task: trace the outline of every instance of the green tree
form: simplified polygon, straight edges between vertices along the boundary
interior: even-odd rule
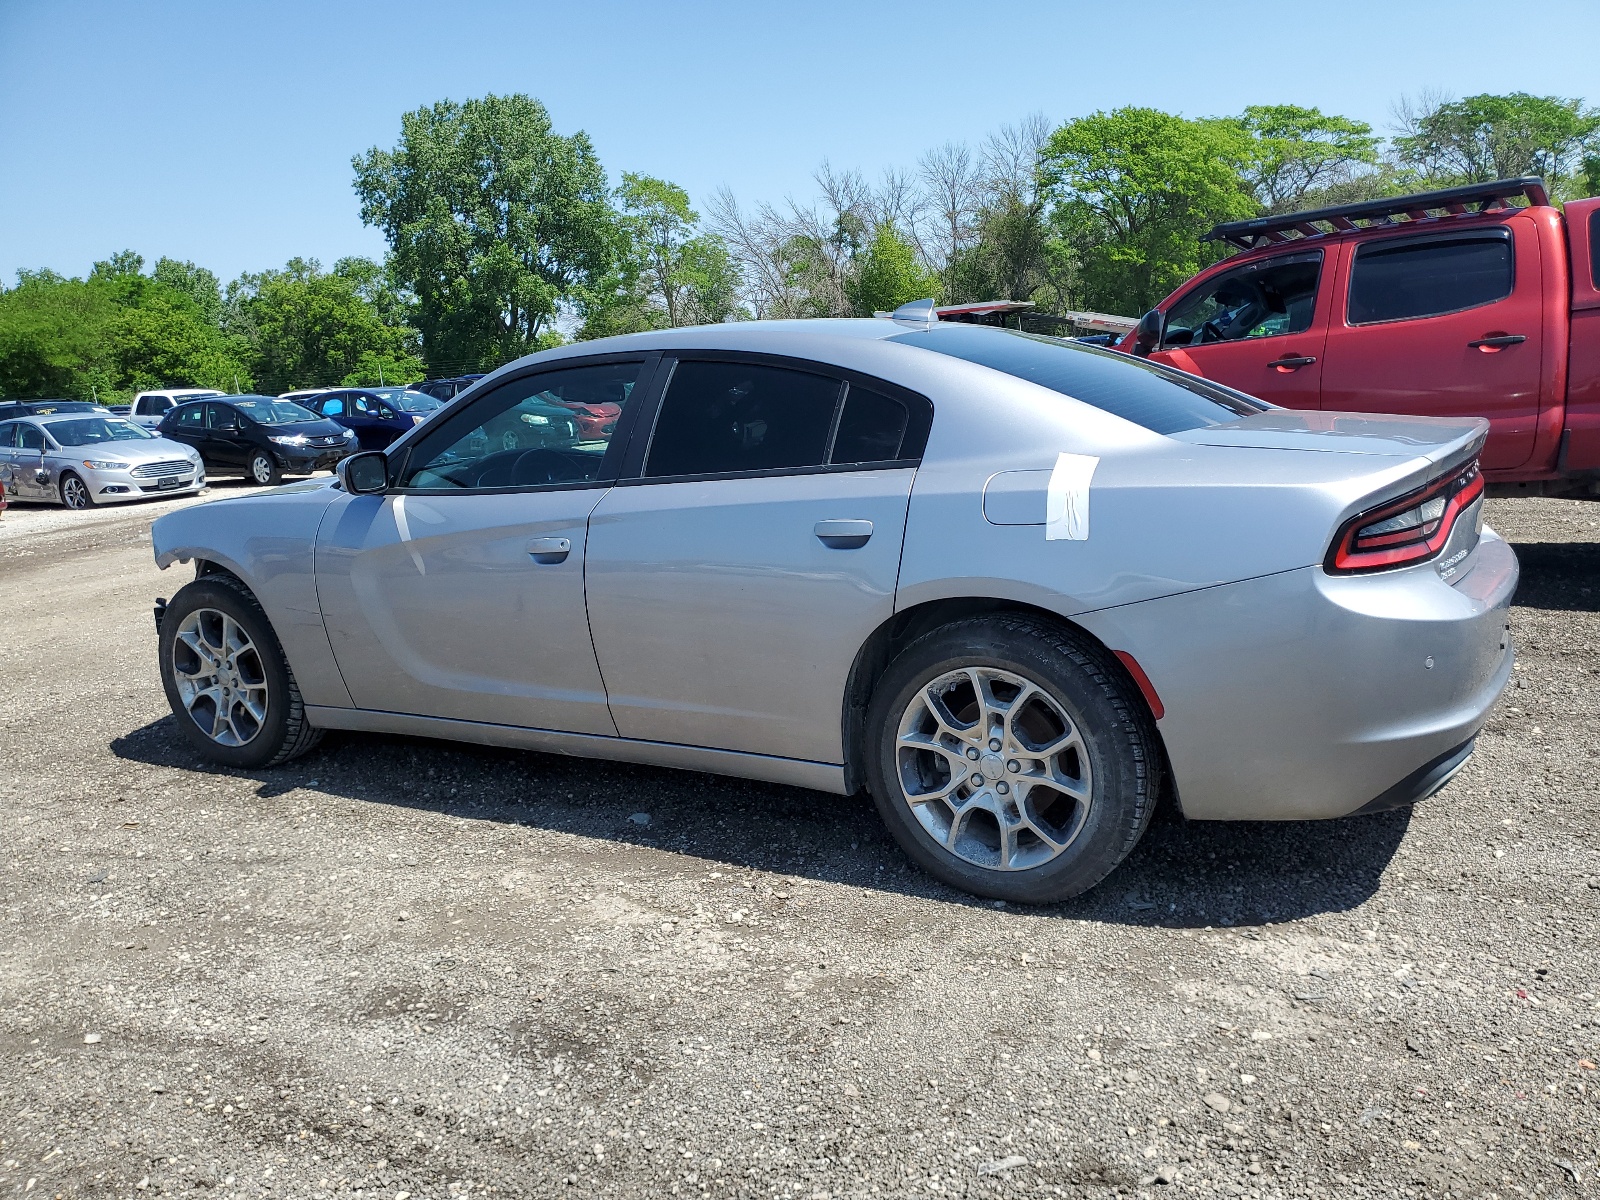
[[[222,296],[217,276],[209,270],[197,266],[192,262],[163,257],[157,260],[151,276],[154,280],[191,299],[199,310],[204,319],[213,324],[221,322]]]
[[[645,175],[626,173],[616,195],[619,210],[618,225],[625,241],[611,271],[583,294],[579,306],[586,316],[580,338],[722,321],[737,313],[738,273],[725,245],[714,235],[698,233],[699,215],[691,208],[688,194],[675,184]]]
[[[1136,314],[1148,308],[1214,257],[1215,252],[1199,239],[1214,223],[1251,216],[1257,211],[1243,174],[1252,157],[1250,141],[1238,122],[1222,119],[1190,120],[1153,109],[1129,107],[1071,120],[1052,133],[1043,152],[1042,171],[1054,202],[1050,217],[1055,231],[1071,248],[1078,265],[1078,289],[1082,304],[1095,310]]]
[[[416,296],[416,321],[429,362],[498,362],[547,344],[560,308],[594,285],[613,265],[623,239],[610,205],[604,173],[586,134],[556,135],[544,105],[525,95],[489,96],[460,104],[444,101],[403,115],[400,141],[393,150],[372,149],[352,161],[364,222],[382,229],[391,246],[394,275]]]
[[[419,378],[424,371],[417,353],[417,332],[406,325],[386,324],[376,302],[370,298],[381,271],[367,259],[342,259],[330,274],[316,261],[296,257],[282,269],[243,276],[230,287],[228,324],[250,343],[257,376],[274,391],[306,386],[398,382]]]
[[[144,260],[130,251],[96,264],[88,279],[68,279],[51,272],[20,273],[18,287],[0,294],[0,392],[10,395],[118,399],[142,389],[167,386],[201,386],[229,388],[251,382],[245,346],[219,329],[189,293],[140,273]]]
[[[879,223],[864,247],[855,257],[853,276],[847,281],[846,291],[854,316],[869,316],[878,311],[891,311],[908,302],[937,295],[940,289],[937,276],[923,267],[914,249],[896,230],[889,221]]]
[[[1294,105],[1247,106],[1239,122],[1251,140],[1251,153],[1243,174],[1258,203],[1269,213],[1290,212],[1302,207],[1307,196],[1363,174],[1378,161],[1379,140],[1366,123]]]
[[[1484,181],[1540,174],[1558,193],[1583,179],[1585,155],[1600,152],[1600,111],[1586,107],[1581,100],[1516,92],[1508,95],[1479,94],[1459,100],[1425,102],[1418,109],[1403,105],[1400,111],[1402,132],[1393,142],[1398,158],[1437,184]]]

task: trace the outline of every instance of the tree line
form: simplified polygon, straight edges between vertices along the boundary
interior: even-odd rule
[[[1600,193],[1600,112],[1577,99],[1516,94],[1402,100],[1387,138],[1360,121],[1294,105],[1251,106],[1236,116],[1194,118],[1131,106],[1052,124],[1037,114],[999,130],[977,146],[948,142],[875,179],[823,162],[810,199],[748,205],[723,188],[697,212],[684,189],[666,180],[625,171],[613,187],[587,135],[557,133],[542,103],[523,94],[439,103],[403,115],[397,144],[352,159],[362,221],[382,231],[390,247],[384,261],[347,257],[326,268],[309,258],[222,283],[196,263],[118,252],[79,279],[28,269],[0,293],[0,395],[124,399],[141,388],[184,385],[276,392],[298,387],[407,381],[484,369],[563,341],[690,324],[749,319],[866,315],[931,295],[946,303],[991,299],[1031,300],[1043,313],[1086,310],[1138,315],[1223,251],[1200,237],[1217,222],[1519,175],[1542,175],[1557,200]]]

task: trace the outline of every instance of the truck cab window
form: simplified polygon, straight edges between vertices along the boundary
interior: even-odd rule
[[[1276,257],[1215,276],[1178,301],[1168,313],[1163,346],[1184,346],[1301,333],[1311,325],[1322,262],[1321,251]]]
[[[1387,244],[1381,240],[1359,246],[1352,267],[1348,303],[1348,324],[1355,325],[1434,316],[1461,311],[1502,300],[1513,292],[1515,273],[1510,231],[1496,230],[1481,234]]]

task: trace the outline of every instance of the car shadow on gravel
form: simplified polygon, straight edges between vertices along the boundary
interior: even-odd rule
[[[317,750],[283,768],[257,772],[232,771],[205,763],[182,741],[169,716],[131,732],[110,745],[118,758],[205,776],[254,780],[258,797],[269,801],[300,789],[366,804],[410,807],[468,820],[522,825],[686,857],[685,873],[715,867],[756,869],[967,906],[991,905],[931,880],[908,863],[883,827],[868,796],[840,797],[798,788],[657,768],[376,734],[332,733]],[[1027,911],[1067,918],[1144,926],[1252,926],[1350,910],[1372,896],[1410,821],[1410,809],[1324,822],[1190,822],[1165,803],[1131,856],[1095,890],[1070,902]],[[673,869],[652,855],[648,870]]]
[[[1515,544],[1515,549],[1521,569],[1520,581],[1514,603],[1519,607],[1559,611],[1600,612],[1600,542],[1536,542]]]

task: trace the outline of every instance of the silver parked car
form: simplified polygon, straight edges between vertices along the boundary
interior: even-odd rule
[[[760,322],[658,332],[560,347],[503,367],[387,449],[346,459],[338,477],[167,514],[153,528],[157,564],[194,561],[198,576],[160,610],[160,667],[179,728],[211,760],[246,769],[278,764],[310,748],[325,729],[386,731],[726,773],[848,794],[867,788],[904,851],[936,877],[975,893],[1031,903],[1061,898],[1095,885],[1132,849],[1168,789],[1190,819],[1323,819],[1412,803],[1436,790],[1464,761],[1513,666],[1505,615],[1519,573],[1512,550],[1481,522],[1483,422],[1287,411],[1134,357],[1002,329],[938,323],[928,314],[896,320]],[[501,438],[554,405],[599,393],[618,398],[622,411],[609,438],[561,445]]]
[[[188,448],[154,434],[126,418],[110,414],[60,413],[0,422],[0,484],[12,499],[60,504],[76,509],[151,496],[192,493],[205,486],[205,473],[198,455]]]

